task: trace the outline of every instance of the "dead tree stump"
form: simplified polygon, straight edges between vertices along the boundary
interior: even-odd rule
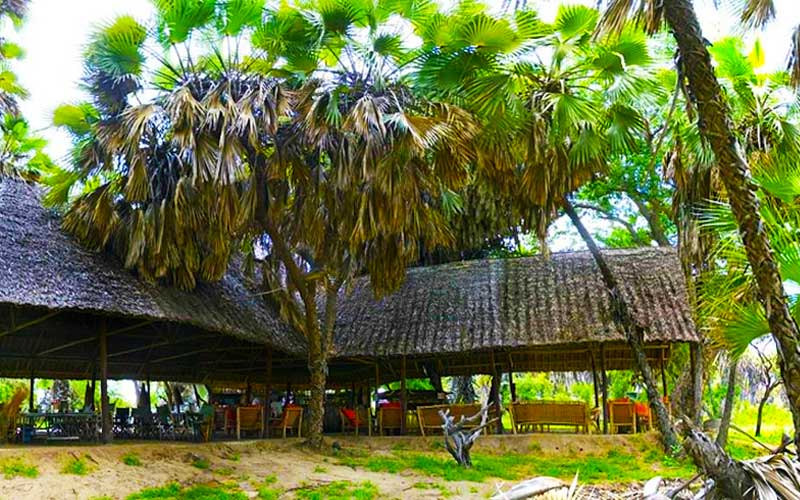
[[[476,414],[470,417],[461,416],[460,420],[457,423],[455,417],[451,416],[449,410],[440,410],[439,414],[443,422],[442,426],[444,433],[445,446],[447,450],[460,466],[471,469],[472,465],[470,454],[470,450],[477,438],[483,431],[488,426],[495,422],[497,419],[488,420],[488,411],[491,405],[487,400]],[[480,419],[481,424],[477,426],[471,426]]]

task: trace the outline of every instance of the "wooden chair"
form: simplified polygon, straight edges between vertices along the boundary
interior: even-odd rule
[[[261,438],[264,434],[264,408],[259,406],[260,407],[238,407],[236,411],[236,433],[237,439],[241,439],[241,432],[256,431]]]
[[[303,412],[303,407],[296,407],[290,406],[284,408],[283,412],[280,419],[274,425],[269,428],[272,434],[282,433],[283,438],[287,438],[287,431],[294,431],[297,437],[301,437],[301,432]]]
[[[633,403],[629,401],[609,401],[609,428],[611,433],[619,433],[619,427],[630,427],[635,434],[636,430],[636,415]]]
[[[377,421],[377,427],[380,435],[384,435],[384,431],[388,430],[391,431],[397,430],[399,432],[402,427],[403,412],[402,408],[393,406],[384,406],[378,408]]]
[[[366,429],[368,436],[371,436],[372,423],[369,408],[363,407],[357,407],[355,410],[347,408],[340,408],[339,414],[341,419],[342,432],[353,431],[354,435],[358,435],[359,429]]]
[[[192,425],[194,435],[205,442],[209,442],[213,436],[214,426],[214,416],[215,412],[213,406],[209,404],[202,404],[199,414],[193,422]]]

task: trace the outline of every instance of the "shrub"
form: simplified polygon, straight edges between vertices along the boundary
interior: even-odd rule
[[[129,452],[123,455],[121,459],[124,464],[130,466],[141,466],[142,463],[138,455],[132,452]]]
[[[36,478],[39,473],[37,466],[28,463],[19,457],[14,457],[3,461],[0,465],[0,470],[6,479],[10,479],[16,477]]]

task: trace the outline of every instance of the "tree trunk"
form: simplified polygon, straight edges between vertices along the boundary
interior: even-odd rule
[[[477,399],[477,395],[474,389],[473,382],[473,377],[468,375],[463,376],[455,376],[451,378],[451,390],[453,397],[455,403],[460,403],[469,404],[474,403]]]
[[[659,216],[659,212],[652,210],[645,201],[640,200],[634,197],[631,197],[642,215],[647,222],[651,237],[659,246],[666,247],[670,247],[671,244],[666,236],[661,220]]]
[[[755,433],[755,437],[760,437],[761,432],[762,422],[763,409],[766,403],[767,403],[772,392],[780,384],[778,381],[767,386],[764,394],[759,402],[757,413],[757,419]]]
[[[727,384],[728,384],[725,398],[723,412],[716,440],[717,445],[724,450],[727,444],[728,432],[730,427],[733,409],[735,402],[735,393],[736,377],[738,366],[738,360],[731,360],[728,373]]]
[[[667,452],[671,453],[680,446],[677,437],[670,421],[669,414],[658,390],[657,383],[647,359],[643,344],[644,332],[632,316],[618,286],[616,279],[611,271],[593,239],[582,223],[574,208],[565,196],[562,201],[564,210],[576,228],[589,249],[601,273],[602,278],[609,294],[612,317],[614,322],[625,334],[632,351],[636,365],[641,373],[644,380],[650,406],[655,412],[657,426],[661,433],[662,443]]]
[[[800,332],[789,311],[780,275],[772,255],[772,249],[759,214],[759,203],[750,179],[749,168],[734,133],[729,110],[714,72],[709,53],[705,44],[696,15],[690,0],[664,0],[664,14],[678,44],[682,68],[688,79],[688,85],[697,106],[701,133],[711,146],[715,155],[722,181],[725,186],[754,277],[770,328],[778,346],[780,368],[793,417],[795,432],[795,444],[800,444]]]
[[[737,499],[742,498],[753,498],[752,492],[754,487],[752,480],[740,464],[729,457],[720,446],[713,441],[705,434],[693,426],[690,422],[686,422],[684,446],[698,468],[715,481],[715,489],[725,498]],[[751,496],[745,496],[748,492]]]
[[[321,450],[323,443],[323,433],[324,399],[327,375],[327,358],[323,350],[322,334],[317,316],[315,304],[306,304],[306,330],[309,348],[308,359],[308,366],[310,374],[310,400],[308,406],[309,411],[308,418],[307,445],[314,449]]]

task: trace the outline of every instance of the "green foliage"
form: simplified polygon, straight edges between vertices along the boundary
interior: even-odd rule
[[[349,481],[336,481],[320,486],[311,486],[297,490],[296,496],[298,499],[313,500],[370,500],[379,498],[379,493],[378,489],[373,483],[369,482],[354,483]]]
[[[394,452],[390,454],[346,458],[341,462],[346,465],[363,467],[374,472],[386,472],[396,474],[408,470],[449,481],[467,481],[484,482],[489,479],[501,479],[511,481],[543,475],[570,480],[578,470],[583,483],[620,483],[649,480],[656,472],[666,478],[689,477],[695,469],[689,463],[668,458],[648,447],[646,451],[652,453],[645,458],[616,450],[601,454],[590,454],[577,457],[566,454],[555,455],[550,453],[489,455],[482,453],[473,453],[473,468],[467,469],[452,466],[452,458],[442,453],[437,454],[413,452]]]
[[[0,470],[6,479],[10,479],[16,477],[34,478],[38,477],[39,473],[38,467],[34,464],[29,463],[21,457],[12,457],[0,461]]]
[[[205,457],[199,457],[194,459],[193,460],[191,464],[191,465],[196,468],[204,470],[209,469],[211,465],[211,463],[209,459]]]
[[[89,462],[88,455],[82,456],[68,456],[64,461],[61,471],[62,474],[68,474],[82,476],[86,475],[92,472],[93,468]]]
[[[238,500],[245,500],[248,498],[246,494],[234,487],[227,485],[197,485],[185,488],[181,488],[177,483],[171,483],[165,486],[145,489],[137,493],[128,496],[125,500]]]
[[[141,466],[142,462],[140,458],[136,453],[132,452],[128,452],[122,456],[121,460],[125,465],[132,466]]]
[[[274,485],[277,481],[277,477],[274,475],[268,475],[264,480],[258,487],[258,498],[265,500],[277,500],[281,495],[283,491],[279,488],[275,487]]]

